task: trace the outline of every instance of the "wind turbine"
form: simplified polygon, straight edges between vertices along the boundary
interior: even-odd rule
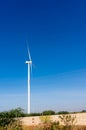
[[[30,73],[32,69],[32,62],[30,54],[29,47],[27,47],[28,51],[28,56],[29,60],[25,62],[28,66],[28,111],[27,111],[29,115],[30,113]]]

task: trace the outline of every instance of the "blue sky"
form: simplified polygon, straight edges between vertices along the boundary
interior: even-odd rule
[[[31,78],[31,111],[34,112],[42,111],[48,109],[52,109],[56,111],[64,110],[71,111],[78,111],[86,109],[86,93],[85,95],[86,89],[86,54],[86,4],[85,0],[45,0],[20,0],[8,0],[8,1],[4,0],[0,2],[0,111],[7,110],[18,107],[21,107],[27,110],[27,66],[24,62],[28,59],[26,41],[27,39],[29,44],[32,60],[35,65]]]

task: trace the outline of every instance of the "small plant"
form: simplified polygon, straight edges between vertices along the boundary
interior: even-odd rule
[[[59,121],[57,122],[51,122],[50,129],[51,130],[59,130],[60,126]]]
[[[8,130],[23,130],[22,127],[21,121],[19,119],[15,120],[15,121],[10,123],[5,129]]]
[[[46,123],[50,123],[51,121],[50,116],[41,116],[39,117],[41,121],[43,124]]]
[[[64,127],[63,130],[73,130],[76,122],[76,117],[74,116],[69,115],[71,114],[65,114],[67,115],[64,114],[60,116],[59,117],[59,118],[61,122]]]

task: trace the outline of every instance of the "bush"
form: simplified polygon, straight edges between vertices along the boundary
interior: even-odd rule
[[[18,119],[13,122],[10,122],[9,125],[8,124],[5,128],[5,130],[23,130],[22,127],[21,121]]]
[[[55,112],[51,110],[46,110],[48,111],[44,111],[43,110],[42,115],[55,115]]]
[[[76,117],[75,116],[71,116],[70,114],[65,115],[64,113],[63,115],[59,116],[59,118],[62,124],[60,125],[63,125],[64,130],[73,130],[74,127],[76,122]]]
[[[86,110],[82,110],[81,113],[86,113]]]
[[[52,122],[51,121],[50,116],[41,116],[39,117],[41,121],[43,124],[48,123]]]
[[[59,130],[60,126],[59,122],[51,122],[50,129],[51,130]]]
[[[60,111],[56,114],[69,114],[69,112],[67,111]]]
[[[14,109],[16,110],[12,110],[7,112],[1,112],[0,115],[0,129],[3,130],[21,130],[22,129],[21,124],[21,123],[18,117],[20,117],[22,112],[21,113],[21,109]],[[16,119],[16,117],[17,117],[17,118]]]
[[[27,116],[40,116],[42,114],[38,113],[32,113]]]
[[[9,117],[13,117],[11,118],[18,117],[24,117],[25,116],[25,112],[24,114],[23,109],[19,108],[18,108],[11,110],[7,113],[9,113]]]

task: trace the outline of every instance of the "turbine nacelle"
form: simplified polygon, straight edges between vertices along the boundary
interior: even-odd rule
[[[32,64],[32,61],[27,61],[24,63],[28,64]]]

